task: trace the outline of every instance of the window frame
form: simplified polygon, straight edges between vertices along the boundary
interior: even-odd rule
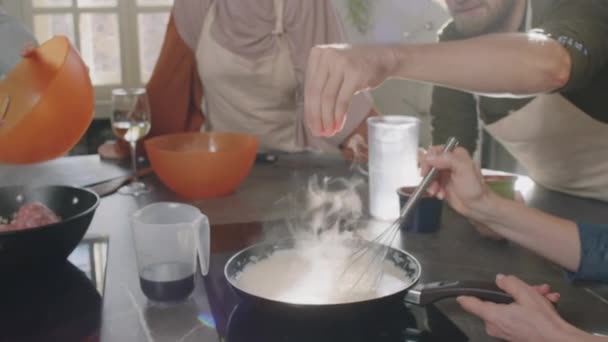
[[[111,89],[119,87],[142,87],[140,62],[139,14],[171,13],[172,5],[137,6],[137,0],[116,0],[116,6],[108,7],[77,7],[77,0],[71,0],[71,7],[33,7],[33,0],[0,0],[0,3],[8,13],[17,17],[34,32],[34,16],[41,14],[69,14],[73,15],[75,46],[80,50],[80,14],[87,13],[117,14],[118,20],[121,56],[120,61],[122,69],[122,84],[117,84],[94,86],[96,103],[95,118],[109,118],[111,102]]]

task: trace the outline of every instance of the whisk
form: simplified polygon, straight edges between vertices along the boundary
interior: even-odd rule
[[[384,268],[382,264],[386,258],[389,248],[397,235],[400,227],[405,221],[428,187],[435,177],[438,171],[434,166],[423,179],[400,211],[400,216],[393,222],[380,234],[374,239],[370,241],[361,241],[360,246],[349,256],[341,278],[345,276],[355,265],[360,262],[366,266],[361,269],[361,273],[356,275],[356,278],[351,288],[353,289],[365,278],[371,280],[372,290],[377,287],[382,277]],[[446,143],[442,153],[453,151],[458,144],[458,140],[451,136]],[[375,268],[375,273],[368,272],[371,268]]]

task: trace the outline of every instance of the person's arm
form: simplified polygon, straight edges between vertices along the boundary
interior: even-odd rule
[[[583,86],[593,78],[599,68],[604,68],[608,59],[608,43],[605,38],[608,33],[608,10],[606,5],[600,2],[589,1],[584,3],[572,2],[560,6],[537,29],[524,33],[496,33],[468,39],[429,44],[422,44],[383,46],[316,46],[310,54],[306,93],[306,115],[315,134],[321,134],[331,122],[340,120],[345,112],[345,105],[353,94],[360,90],[376,87],[388,78],[393,77],[415,80],[491,96],[529,96],[559,90],[567,90]],[[327,112],[322,108],[335,108],[335,112]]]
[[[0,79],[11,71],[19,62],[23,56],[22,50],[28,46],[37,46],[37,41],[31,32],[21,23],[15,18],[3,12],[2,8],[0,8]]]
[[[558,90],[563,92],[586,87],[608,63],[608,42],[605,38],[608,34],[608,5],[601,1],[588,1],[584,2],[564,1],[551,10],[538,26],[525,33],[503,33],[486,35],[472,39],[448,42],[441,44],[397,47],[394,51],[397,56],[396,76],[419,80],[494,96],[526,96]],[[470,77],[470,75],[484,75],[484,77]]]
[[[480,170],[463,148],[457,148],[454,152],[442,154],[440,145],[430,149],[426,157],[422,159],[422,173],[426,174],[433,165],[441,171],[438,180],[429,186],[429,192],[447,201],[451,207],[468,218],[483,224],[495,233],[532,251],[563,267],[570,272],[571,279],[582,279],[608,282],[608,225],[598,225],[580,224],[550,215],[538,210],[527,207],[524,204],[506,199],[496,194],[485,185]]]
[[[204,119],[201,107],[202,95],[202,85],[198,75],[194,53],[190,47],[184,42],[177,29],[173,13],[170,18],[163,44],[156,65],[146,88],[151,111],[151,130],[147,138],[160,135],[179,132],[199,130]],[[129,148],[126,142],[120,140],[116,142],[105,142],[98,150],[100,156],[110,159],[128,158],[129,154]]]
[[[348,40],[343,26],[342,19],[331,1],[319,0],[308,0],[310,1],[295,2],[290,6],[285,18],[287,35],[289,39],[291,55],[298,86],[297,93],[297,115],[302,122],[309,145],[312,149],[328,144],[339,147],[343,155],[349,158],[353,156],[353,150],[349,148],[359,144],[362,139],[366,146],[367,136],[367,126],[366,119],[371,116],[379,115],[373,106],[373,97],[367,92],[362,92],[354,95],[350,98],[344,112],[349,112],[333,125],[323,137],[314,137],[306,128],[311,126],[304,122],[305,102],[304,93],[306,75],[308,71],[308,59],[312,48],[317,45],[342,43]]]
[[[314,47],[308,67],[316,72],[308,74],[306,94],[307,107],[306,112],[308,120],[314,132],[320,135],[329,129],[334,122],[339,122],[346,113],[346,106],[352,95],[361,90],[378,87],[387,78],[399,78],[419,81],[482,94],[492,94],[496,96],[529,96],[557,89],[565,85],[569,77],[570,59],[565,49],[552,39],[533,39],[526,33],[514,33],[510,34],[496,34],[459,41],[411,45],[339,47]],[[336,108],[334,112],[323,111],[323,108]]]
[[[471,218],[485,225],[503,237],[520,245],[548,259],[570,271],[577,271],[581,262],[581,243],[577,223],[553,216],[536,209],[530,208],[520,203],[506,199],[490,191],[487,195],[469,214]]]
[[[177,29],[174,16],[172,15],[168,25],[166,36],[156,65],[152,75],[146,87],[150,101],[152,125],[149,137],[171,133],[199,130],[203,122],[203,114],[201,104],[203,91],[197,68],[194,52],[182,39]]]
[[[604,342],[608,341],[605,337],[593,336],[571,325],[560,317],[552,304],[536,289],[528,285],[516,277],[510,276],[498,275],[496,279],[497,286],[514,297],[514,303],[508,305],[485,302],[473,297],[461,297],[457,298],[459,304],[468,312],[481,318],[485,323],[487,332],[490,336],[509,341],[562,342]]]
[[[577,226],[574,222],[549,215],[538,210],[527,207],[520,203],[502,198],[491,190],[484,184],[480,169],[472,160],[466,150],[458,147],[453,153],[440,153],[440,147],[433,147],[422,161],[422,173],[426,174],[432,165],[442,171],[438,181],[434,182],[429,188],[430,193],[447,200],[451,207],[465,216],[483,224],[502,236],[522,246],[531,250],[571,271],[576,271],[581,263],[581,241]]]
[[[562,87],[568,82],[570,75],[571,59],[565,48],[556,41],[538,33],[502,33],[486,35],[465,40],[440,43],[393,47],[389,47],[386,53],[394,59],[390,73],[391,77],[411,79],[482,94],[491,94],[495,96],[530,96],[555,90]]]

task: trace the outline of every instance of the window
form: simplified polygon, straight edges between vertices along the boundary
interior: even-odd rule
[[[66,35],[80,52],[82,57],[90,68],[91,78],[96,90],[97,106],[97,117],[107,117],[111,89],[118,87],[136,87],[145,84],[153,71],[165,33],[173,0],[5,0],[5,2],[16,1],[22,3],[23,22],[28,23],[41,43],[56,35]]]

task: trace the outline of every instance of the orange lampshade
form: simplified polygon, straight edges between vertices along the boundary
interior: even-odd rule
[[[194,132],[173,134],[152,138],[145,141],[145,147],[152,167],[159,178],[166,186],[184,198],[195,199],[223,196],[231,193],[238,187],[250,172],[255,161],[258,144],[257,138],[248,135],[216,132],[210,133],[202,133]]]
[[[10,100],[4,123],[0,128],[0,162],[22,164],[41,162],[58,157],[68,152],[82,137],[93,119],[94,109],[94,92],[87,68],[78,53],[65,37],[59,36],[51,39],[35,50],[33,56],[23,59],[7,77],[0,82],[0,111],[2,111],[8,95]]]

